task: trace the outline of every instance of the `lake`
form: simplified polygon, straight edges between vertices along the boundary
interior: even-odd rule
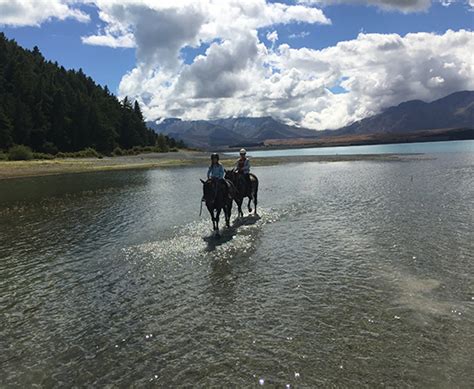
[[[211,238],[211,224],[207,211],[199,218],[202,168],[186,168],[65,175],[0,181],[0,387],[30,387],[33,383],[48,387],[231,387],[474,387],[474,300],[474,153],[467,151],[428,154],[426,159],[397,162],[368,161],[324,163],[295,163],[253,169],[260,179],[259,217],[246,217],[224,231],[221,240]]]
[[[260,157],[277,157],[325,155],[356,155],[379,154],[409,154],[424,153],[428,154],[447,153],[474,153],[474,140],[466,141],[451,141],[429,142],[406,143],[396,144],[365,145],[359,146],[318,147],[310,148],[299,148],[249,151],[249,156]],[[225,153],[232,155],[239,155],[236,151],[235,153]]]

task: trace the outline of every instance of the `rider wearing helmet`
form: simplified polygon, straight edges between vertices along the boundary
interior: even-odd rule
[[[242,148],[240,151],[240,157],[237,161],[235,166],[235,170],[240,174],[247,175],[249,175],[250,171],[250,164],[249,160],[246,156],[246,150]]]
[[[211,155],[211,164],[209,167],[207,174],[207,178],[210,179],[224,179],[224,177],[225,173],[224,168],[219,162],[219,156],[216,152]]]
[[[208,180],[212,180],[215,183],[224,183],[227,187],[227,192],[230,199],[232,199],[234,194],[233,186],[228,180],[224,179],[225,175],[225,170],[223,166],[219,161],[219,156],[216,152],[211,155],[211,164],[208,169],[207,176]],[[216,195],[219,187],[217,184],[215,187]]]
[[[246,156],[246,151],[243,147],[240,151],[240,157],[237,161],[235,167],[235,171],[242,176],[245,181],[245,185],[247,186],[247,191],[250,191],[251,189],[250,168],[250,164],[249,160]]]

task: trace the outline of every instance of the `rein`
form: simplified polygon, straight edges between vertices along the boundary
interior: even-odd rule
[[[201,218],[202,212],[202,205],[205,200],[203,199],[201,199],[200,206],[199,218],[200,216]]]

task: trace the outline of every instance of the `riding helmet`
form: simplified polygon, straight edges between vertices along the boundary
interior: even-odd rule
[[[215,159],[214,158],[218,161],[219,161],[219,155],[216,153],[212,153],[211,156],[211,160]]]
[[[246,151],[243,147],[240,151],[240,152],[241,155],[245,155],[246,153]]]

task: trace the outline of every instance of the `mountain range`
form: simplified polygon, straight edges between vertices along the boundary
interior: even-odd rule
[[[248,146],[261,146],[268,143],[279,144],[275,140],[285,141],[298,139],[305,143],[322,139],[349,137],[359,137],[379,139],[384,136],[394,138],[403,141],[404,137],[412,141],[416,140],[414,134],[433,130],[437,130],[436,135],[440,134],[439,130],[462,129],[474,129],[474,91],[460,91],[429,103],[418,100],[411,100],[389,108],[378,114],[355,122],[347,126],[334,130],[318,131],[287,125],[269,117],[252,118],[246,117],[211,120],[184,121],[176,118],[167,119],[157,122],[147,122],[148,126],[155,131],[182,140],[190,146],[202,148],[214,148]],[[474,130],[469,132],[468,137],[473,136]]]
[[[335,131],[340,135],[356,134],[395,133],[400,134],[423,130],[457,128],[474,128],[474,91],[463,91],[454,93],[442,98],[429,103],[424,102],[420,100],[413,100],[401,103],[397,106],[391,107],[378,114],[353,123]]]
[[[255,146],[261,144],[268,139],[310,138],[315,136],[316,131],[287,125],[276,120],[270,117],[260,117],[256,118],[248,117],[241,117],[239,118],[232,118],[211,120],[184,121],[174,118],[166,119],[157,124],[156,122],[148,122],[148,126],[157,132],[182,140],[188,145],[203,148],[229,146]]]

